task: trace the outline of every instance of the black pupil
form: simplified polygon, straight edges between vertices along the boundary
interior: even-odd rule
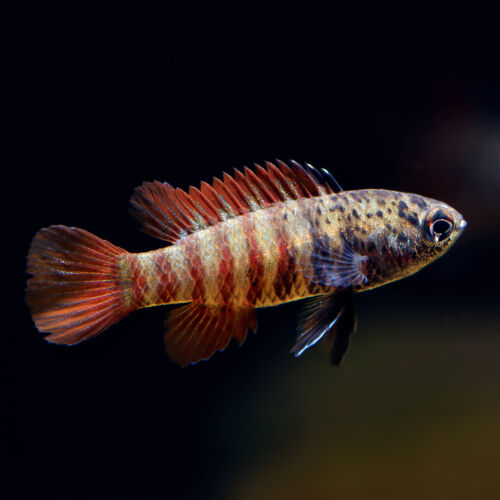
[[[451,225],[448,221],[441,219],[436,221],[433,224],[432,229],[435,234],[440,235],[444,234],[450,230]]]

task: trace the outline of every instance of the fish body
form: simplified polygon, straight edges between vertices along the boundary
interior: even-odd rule
[[[233,336],[241,345],[249,328],[256,330],[255,309],[308,298],[299,326],[299,336],[292,352],[297,355],[321,339],[329,346],[331,364],[340,364],[356,325],[353,302],[354,294],[397,280],[414,273],[443,254],[462,232],[465,222],[459,213],[444,203],[417,195],[384,190],[339,191],[333,178],[326,172],[292,163],[291,167],[279,162],[240,173],[236,170],[234,178],[225,174],[223,181],[215,179],[212,187],[203,182],[200,191],[192,187],[188,193],[159,182],[147,183],[137,189],[131,201],[134,213],[146,232],[172,243],[167,247],[143,253],[129,253],[80,229],[55,226],[42,230],[34,238],[28,259],[28,271],[35,276],[28,281],[27,299],[39,331],[52,333],[47,338],[51,342],[73,344],[95,335],[136,309],[167,304],[184,304],[171,312],[166,322],[165,345],[170,358],[183,365],[209,358],[215,351],[224,349]]]

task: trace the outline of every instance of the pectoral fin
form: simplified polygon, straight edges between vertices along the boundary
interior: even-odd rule
[[[315,283],[338,288],[348,288],[366,283],[367,282],[366,267],[369,257],[361,254],[355,250],[344,234],[342,238],[342,246],[339,248],[333,245],[329,237],[326,235],[315,240],[310,262],[303,270],[305,276]]]
[[[330,356],[331,365],[340,365],[349,347],[350,335],[354,332],[356,325],[353,297],[353,293],[350,289],[341,292],[318,296],[309,299],[304,308],[299,324],[297,341],[291,351],[296,356],[301,355],[304,351],[324,338],[326,347],[331,347]]]

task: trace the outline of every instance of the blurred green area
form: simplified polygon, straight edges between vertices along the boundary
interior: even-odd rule
[[[396,319],[390,325],[382,307],[363,311],[362,328],[355,336],[352,347],[340,369],[331,369],[321,349],[311,350],[295,362],[277,362],[274,368],[256,367],[255,379],[244,388],[234,380],[221,385],[211,404],[214,413],[204,420],[207,445],[214,457],[224,461],[207,465],[216,485],[215,498],[238,499],[320,499],[325,498],[380,499],[489,499],[500,498],[500,344],[497,309],[477,305],[465,315],[453,310],[444,321],[442,312],[399,311]]]

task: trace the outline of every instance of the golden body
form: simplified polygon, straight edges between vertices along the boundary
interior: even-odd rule
[[[340,252],[343,245],[342,233],[348,228],[357,239],[366,243],[384,238],[390,251],[394,254],[402,253],[410,246],[417,228],[403,216],[399,215],[398,205],[402,202],[416,213],[416,201],[422,205],[423,199],[410,194],[379,190],[363,190],[279,203],[266,209],[248,213],[225,221],[188,235],[173,246],[138,254],[128,254],[124,256],[122,280],[135,284],[128,299],[141,307],[189,302],[201,298],[204,304],[221,305],[229,301],[237,307],[266,307],[331,292],[333,288],[316,284],[306,277],[302,270],[313,266],[311,260],[315,241],[324,236],[328,237],[331,245]],[[414,254],[414,266],[406,266],[398,272],[397,268],[391,267],[392,280],[411,274],[420,263],[419,254]],[[358,285],[357,292],[377,286],[381,283],[377,280]],[[227,279],[231,279],[231,292],[229,297],[221,292],[228,287]],[[138,281],[134,276],[142,276]]]
[[[331,363],[339,364],[348,347],[348,337],[355,327],[352,293],[373,288],[410,275],[440,256],[460,234],[465,224],[460,214],[444,203],[417,195],[383,190],[336,191],[329,173],[294,163],[291,168],[281,163],[244,173],[236,171],[234,179],[225,174],[222,182],[215,178],[212,186],[202,182],[201,191],[191,187],[189,193],[158,182],[146,183],[136,191],[131,203],[145,231],[170,243],[166,248],[135,254],[129,253],[80,229],[54,226],[41,230],[34,239],[28,260],[28,271],[34,276],[28,283],[27,298],[39,330],[53,333],[46,338],[54,342],[73,344],[100,332],[135,309],[167,304],[184,304],[169,315],[165,337],[167,352],[175,362],[186,364],[209,358],[215,351],[223,349],[232,337],[242,344],[249,328],[256,329],[255,309],[311,297],[299,330],[299,338],[293,352],[298,355],[323,337],[333,345]]]

